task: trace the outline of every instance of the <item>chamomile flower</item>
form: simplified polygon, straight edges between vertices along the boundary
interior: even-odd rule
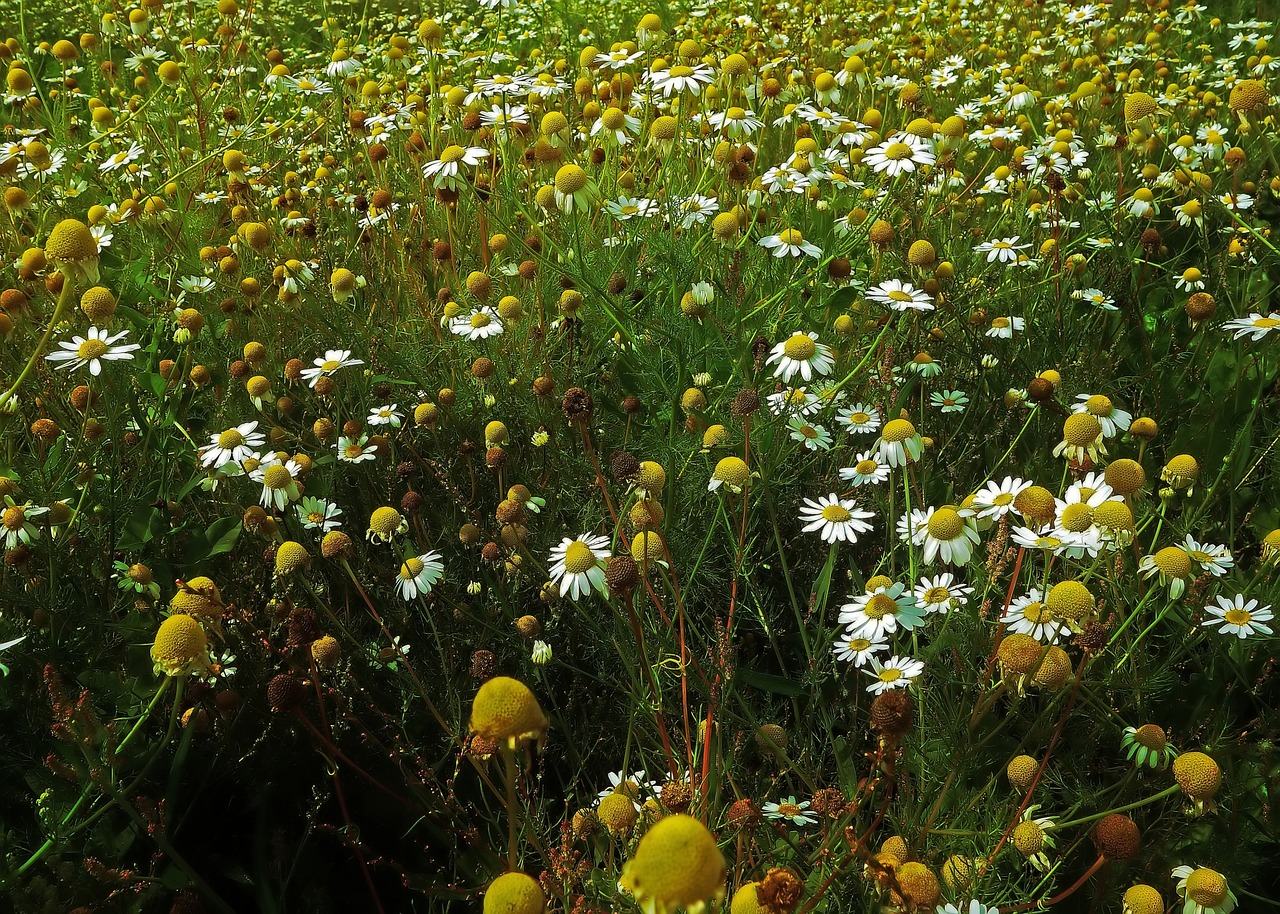
[[[860,402],[837,412],[836,421],[843,426],[850,435],[867,434],[874,434],[881,426],[881,418],[878,410]]]
[[[959,566],[967,564],[974,548],[980,540],[972,510],[958,509],[947,505],[929,510],[925,523],[924,551],[922,557],[924,564],[931,564],[936,560]]]
[[[862,635],[845,632],[836,637],[832,650],[836,660],[850,663],[855,667],[860,668],[866,665],[872,657],[888,650],[889,646],[887,641],[880,637],[873,638]]]
[[[1222,596],[1215,597],[1216,603],[1205,606],[1204,610],[1211,618],[1206,619],[1200,624],[1205,627],[1217,627],[1219,634],[1235,636],[1242,640],[1246,639],[1256,634],[1268,635],[1273,634],[1273,629],[1265,623],[1273,621],[1274,617],[1270,605],[1260,606],[1258,600],[1245,598],[1241,593],[1230,598]]]
[[[1023,814],[1021,820],[1011,833],[1011,842],[1027,859],[1034,868],[1044,873],[1051,867],[1046,851],[1051,850],[1056,846],[1051,833],[1054,823],[1053,817],[1035,817],[1034,813],[1040,806],[1032,805]]]
[[[830,449],[833,441],[829,431],[822,426],[810,423],[800,416],[793,416],[788,421],[791,439],[802,444],[805,449],[812,451],[824,451]]]
[[[1127,760],[1133,762],[1136,767],[1165,768],[1177,754],[1173,747],[1169,746],[1165,732],[1162,728],[1154,724],[1146,724],[1140,727],[1125,727],[1121,745],[1126,752]]]
[[[199,450],[199,456],[202,466],[206,469],[218,469],[230,463],[239,463],[251,456],[266,443],[265,435],[257,431],[258,421],[251,421],[230,428],[210,436],[210,444]]]
[[[1138,570],[1144,578],[1158,577],[1160,584],[1168,586],[1170,598],[1177,600],[1184,593],[1188,578],[1192,572],[1191,559],[1184,549],[1178,546],[1170,546],[1144,556],[1139,563]]]
[[[5,549],[13,549],[21,545],[33,543],[40,535],[40,529],[30,522],[34,518],[41,517],[47,513],[47,508],[33,505],[30,501],[20,505],[10,496],[6,495],[0,505],[4,506],[0,514],[0,536],[3,540]]]
[[[874,171],[891,177],[914,172],[918,166],[932,165],[937,160],[929,141],[908,133],[894,133],[877,145],[868,150],[862,161]]]
[[[260,501],[262,507],[282,511],[290,502],[298,500],[300,496],[298,481],[303,474],[302,467],[291,458],[281,460],[279,456],[273,455],[257,466],[249,475],[252,480],[263,486]]]
[[[1203,570],[1216,577],[1222,577],[1234,564],[1234,558],[1226,545],[1207,543],[1201,543],[1188,534],[1185,539],[1182,547],[1194,562],[1200,565]]]
[[[829,375],[834,365],[834,355],[831,347],[818,341],[818,334],[813,332],[796,332],[784,341],[775,345],[766,361],[767,366],[776,364],[774,376],[780,378],[784,383],[788,383],[798,374],[807,382],[814,378]]]
[[[637,811],[641,810],[643,801],[658,794],[661,786],[646,778],[646,771],[642,769],[634,771],[629,776],[624,769],[613,772],[609,772],[607,776],[610,786],[599,791],[596,799],[602,799],[616,793],[625,795],[632,800]]]
[[[769,394],[766,398],[766,404],[773,416],[789,415],[803,417],[811,416],[822,410],[824,406],[822,399],[816,394],[803,387],[798,388],[789,388]]]
[[[336,372],[343,368],[364,365],[363,360],[351,358],[351,350],[328,350],[323,357],[317,357],[313,363],[313,367],[304,369],[300,373],[301,378],[310,382],[310,386],[314,388],[320,377],[332,376]]]
[[[422,169],[423,175],[432,182],[433,188],[460,191],[467,183],[461,174],[461,166],[474,167],[480,165],[489,154],[483,147],[467,147],[451,144],[442,151],[439,158],[426,163]]]
[[[952,390],[934,391],[930,398],[931,405],[944,413],[951,413],[962,412],[969,402],[968,397],[963,391]]]
[[[882,484],[888,480],[892,470],[889,464],[880,459],[878,451],[874,449],[857,455],[854,466],[841,468],[839,474],[841,479],[851,483],[855,488],[867,485],[877,485]]]
[[[1007,477],[998,482],[991,480],[974,496],[973,505],[977,512],[977,516],[982,519],[995,519],[1010,514],[1014,509],[1014,504],[1019,494],[1034,483],[1017,477]]]
[[[1043,644],[1054,644],[1068,633],[1069,629],[1066,621],[1057,617],[1055,613],[1044,604],[1044,594],[1037,588],[1032,588],[1025,594],[1014,599],[1001,619],[1008,631],[1028,635]]]
[[[140,344],[120,342],[128,336],[127,329],[111,335],[107,330],[90,326],[85,337],[74,335],[70,341],[58,341],[60,349],[45,356],[47,361],[65,363],[57,366],[59,369],[70,370],[87,366],[92,376],[97,377],[102,373],[103,361],[133,360],[135,351],[141,348]]]
[[[1012,339],[1015,333],[1025,330],[1025,318],[1012,316],[993,317],[985,335],[992,338],[1005,339]]]
[[[457,316],[450,321],[449,328],[451,333],[471,341],[484,340],[501,334],[505,331],[502,319],[492,307],[485,305],[474,310],[469,313]]]
[[[946,614],[965,602],[973,592],[973,588],[956,582],[953,575],[948,572],[932,577],[922,577],[913,592],[918,606],[926,614]]]
[[[1102,427],[1103,438],[1112,438],[1121,432],[1127,431],[1132,421],[1132,414],[1117,407],[1109,397],[1100,394],[1094,395],[1084,393],[1077,396],[1077,402],[1073,406],[1073,413],[1087,413],[1094,416]]]
[[[907,688],[923,673],[924,665],[922,661],[898,655],[894,655],[882,664],[876,656],[869,659],[870,669],[862,670],[874,680],[867,686],[867,691],[873,694],[880,694],[889,690]]]
[[[443,575],[442,555],[433,549],[423,554],[406,558],[401,565],[397,575],[397,589],[404,601],[412,601],[420,595],[428,595]]]
[[[972,249],[977,253],[986,253],[986,263],[1012,263],[1018,259],[1018,252],[1030,248],[1030,243],[1020,243],[1020,237],[1016,235],[981,243]]]
[[[924,623],[924,613],[917,605],[916,598],[900,582],[878,587],[871,592],[853,596],[850,601],[839,608],[839,623],[848,626],[849,634],[857,634],[876,639],[900,630],[911,631]]]
[[[1231,890],[1224,876],[1215,870],[1205,867],[1194,868],[1188,865],[1181,865],[1172,871],[1172,877],[1178,880],[1176,888],[1178,894],[1183,900],[1182,914],[1230,914],[1237,906],[1237,898]]]
[[[932,296],[920,289],[915,288],[911,283],[895,279],[891,279],[882,282],[867,290],[865,294],[866,299],[888,306],[891,310],[902,312],[913,310],[927,312],[935,309]]]
[[[790,796],[779,803],[767,802],[760,808],[766,818],[778,822],[786,822],[798,826],[803,826],[817,824],[817,815],[810,811],[810,803],[806,801],[797,802],[795,796]]]
[[[1223,331],[1234,332],[1233,339],[1237,340],[1247,336],[1251,338],[1251,342],[1256,342],[1268,334],[1280,328],[1280,312],[1275,312],[1264,315],[1259,312],[1251,312],[1248,316],[1227,321],[1223,326]]]
[[[366,421],[368,425],[373,426],[389,425],[393,428],[400,428],[404,418],[402,413],[397,410],[397,404],[388,404],[371,409]]]
[[[829,543],[844,542],[852,544],[857,542],[858,536],[871,530],[871,524],[867,522],[875,516],[873,512],[861,510],[853,499],[841,499],[835,492],[815,499],[805,498],[799,513],[804,533],[817,532],[823,541]]]
[[[759,241],[760,246],[770,250],[773,256],[777,258],[788,257],[796,258],[806,256],[817,258],[822,256],[822,251],[815,245],[805,240],[803,234],[797,229],[788,228],[774,235],[766,236]]]
[[[912,423],[906,419],[899,418],[887,422],[875,444],[879,459],[892,467],[905,467],[910,462],[918,461],[923,451],[923,440]]]
[[[322,533],[326,533],[341,526],[342,509],[335,504],[324,499],[304,496],[296,508],[299,520],[303,523],[304,528],[318,530]]]
[[[603,565],[609,554],[610,541],[607,536],[585,533],[577,539],[566,537],[550,552],[550,575],[552,582],[557,584],[561,597],[566,595],[576,601],[594,591],[604,593],[606,589]]]

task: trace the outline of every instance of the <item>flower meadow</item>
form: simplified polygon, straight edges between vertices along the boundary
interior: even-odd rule
[[[492,0],[409,9],[215,1],[45,5],[0,1],[0,549],[0,890],[15,912],[378,912],[816,914],[823,912],[1218,914],[1280,910],[1280,642],[1273,607],[1280,603],[1280,69],[1274,4],[988,0],[641,5]]]

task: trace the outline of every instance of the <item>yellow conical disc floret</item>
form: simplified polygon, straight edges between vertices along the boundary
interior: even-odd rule
[[[1210,800],[1219,790],[1221,783],[1221,772],[1217,763],[1205,753],[1194,751],[1181,754],[1173,763],[1174,778],[1185,793],[1194,800]]]
[[[521,682],[510,677],[498,676],[487,681],[480,687],[473,702],[470,730],[488,739],[513,746],[528,739],[542,739],[549,726],[549,722],[532,692]]]
[[[86,224],[76,219],[65,219],[57,224],[49,235],[44,250],[49,261],[74,283],[82,287],[96,285],[99,280],[99,254],[97,242]]]
[[[207,636],[201,624],[191,615],[171,615],[159,626],[151,652],[156,672],[171,676],[181,676],[196,670],[206,670],[209,664]]]
[[[483,904],[483,914],[542,914],[546,909],[546,899],[543,891],[538,882],[526,874],[519,872],[508,872],[494,879],[485,892]]]
[[[641,839],[633,857],[624,867],[620,884],[633,894],[646,914],[666,914],[681,907],[691,914],[699,914],[706,909],[708,899],[720,899],[725,892],[726,864],[714,838],[700,821],[687,815],[673,815],[659,821]]]
[[[1158,891],[1150,885],[1140,883],[1132,886],[1123,894],[1123,914],[1163,914],[1165,907],[1163,899]]]
[[[759,882],[751,882],[742,885],[734,895],[730,905],[730,914],[768,914],[768,909],[762,905],[758,897]]]

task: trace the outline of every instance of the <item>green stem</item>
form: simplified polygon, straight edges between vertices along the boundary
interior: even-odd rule
[[[55,328],[58,324],[67,305],[71,301],[74,290],[74,283],[64,274],[62,286],[54,311],[44,332],[24,367],[12,385],[0,398],[0,413],[15,405],[16,394],[23,382],[31,372],[44,352]]]

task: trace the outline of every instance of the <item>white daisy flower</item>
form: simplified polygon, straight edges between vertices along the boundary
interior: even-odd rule
[[[990,481],[974,496],[973,503],[978,512],[977,517],[984,519],[995,519],[1010,514],[1014,509],[1014,504],[1019,494],[1034,483],[1017,477],[1006,477],[1000,481]]]
[[[934,310],[933,298],[926,292],[916,288],[910,283],[895,279],[891,279],[880,283],[866,291],[865,298],[885,305],[891,309],[899,312],[911,310],[926,312]]]
[[[878,410],[860,402],[838,412],[835,420],[845,427],[849,434],[872,434],[878,431],[881,425],[881,418]]]
[[[132,360],[134,352],[141,348],[140,344],[119,342],[128,336],[128,330],[123,330],[112,336],[107,330],[96,327],[89,327],[86,338],[75,334],[70,341],[59,341],[60,351],[54,351],[46,356],[47,361],[64,363],[57,368],[69,370],[87,366],[92,376],[97,377],[102,373],[102,361]]]
[[[607,536],[585,533],[577,539],[566,537],[550,553],[550,575],[553,582],[558,584],[560,596],[568,595],[575,601],[594,591],[604,593],[606,589],[603,566],[609,555],[610,540]]]
[[[251,421],[211,435],[209,445],[198,451],[202,466],[206,469],[217,469],[229,463],[240,463],[256,453],[256,449],[264,446],[266,439],[262,433],[255,431],[258,425],[258,421]]]
[[[912,681],[922,674],[924,667],[923,662],[912,658],[895,655],[883,664],[875,657],[870,658],[870,669],[864,669],[865,673],[873,678],[873,682],[867,686],[867,691],[877,695],[889,690],[909,687]]]
[[[841,542],[856,543],[859,535],[871,531],[871,524],[866,522],[875,516],[873,512],[860,509],[853,499],[842,499],[834,492],[816,499],[805,498],[799,513],[804,533],[817,532],[823,541],[829,543]]]
[[[1031,636],[1043,644],[1054,644],[1069,632],[1069,627],[1066,621],[1059,618],[1043,604],[1044,595],[1038,588],[1032,588],[1025,594],[1014,599],[1001,618],[1007,630]]]
[[[879,459],[877,450],[873,449],[857,455],[854,466],[841,468],[839,474],[841,479],[851,483],[855,488],[867,485],[878,485],[887,481],[891,474],[891,466]]]
[[[403,414],[397,411],[397,404],[388,404],[371,409],[366,421],[368,425],[373,426],[389,425],[393,428],[400,428],[403,420]]]
[[[397,588],[404,601],[413,601],[417,596],[429,594],[443,574],[442,555],[434,550],[423,554],[406,558],[402,564],[397,575]]]
[[[913,592],[918,606],[927,614],[937,613],[946,614],[965,602],[973,591],[972,587],[957,583],[951,573],[945,572],[932,578],[922,577]]]
[[[889,649],[888,642],[882,638],[875,638],[845,632],[836,637],[832,650],[836,660],[849,663],[858,668],[865,666],[874,655],[882,653]]]
[[[967,564],[974,548],[980,540],[972,510],[943,506],[930,509],[924,524],[925,530],[922,560],[925,565],[931,564],[936,560],[959,566]]]
[[[813,332],[796,332],[784,341],[775,345],[766,361],[766,365],[777,365],[773,375],[779,378],[785,383],[789,383],[798,373],[806,382],[812,380],[816,376],[827,376],[834,366],[834,354],[831,347],[818,341],[818,334]]]

